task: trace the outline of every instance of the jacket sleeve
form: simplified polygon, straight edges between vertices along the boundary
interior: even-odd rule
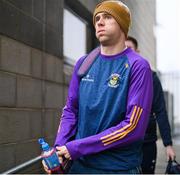
[[[66,144],[75,134],[77,126],[78,105],[78,95],[80,78],[79,77],[77,74],[79,67],[83,61],[85,57],[81,57],[83,58],[80,58],[75,67],[73,72],[71,81],[69,86],[68,95],[64,109],[63,107],[62,115],[60,121],[59,127],[58,129],[56,138],[54,146],[62,146]]]
[[[96,135],[94,135],[81,139],[71,141],[66,144],[66,146],[72,158],[72,159],[76,159],[80,157],[85,155],[98,153],[98,152],[113,148],[120,147],[124,146],[136,141],[143,139],[147,125],[148,121],[148,117],[150,112],[152,100],[152,75],[151,71],[149,67],[143,67],[138,64],[132,71],[130,76],[130,80],[129,89],[127,100],[127,107],[125,119],[117,125],[113,127],[107,129],[103,131]]]
[[[172,145],[171,131],[170,126],[168,119],[168,115],[167,114],[165,101],[162,87],[159,79],[155,72],[154,71],[153,76],[154,91],[153,108],[153,112],[155,112],[156,118],[158,125],[159,129],[163,142],[164,146]]]

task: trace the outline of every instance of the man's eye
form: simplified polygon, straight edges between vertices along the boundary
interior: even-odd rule
[[[100,17],[98,16],[95,18],[95,22],[98,22],[100,19]]]
[[[111,19],[111,16],[110,15],[106,15],[105,18],[107,19]]]

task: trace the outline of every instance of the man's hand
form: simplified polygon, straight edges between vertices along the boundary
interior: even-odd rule
[[[42,160],[43,167],[44,169],[47,174],[51,174],[52,173],[51,170],[49,170],[44,160]]]
[[[67,150],[66,146],[60,146],[62,147],[57,146],[56,149],[57,151],[57,155],[60,157],[65,157],[67,159],[71,160],[71,157],[68,150]]]
[[[169,159],[174,160],[175,158],[176,157],[175,152],[172,146],[170,145],[166,147],[166,152],[167,160],[171,160]]]
[[[48,169],[48,168],[44,160],[42,160],[42,164],[45,172],[48,174],[52,174],[52,171]],[[59,159],[60,165],[63,161],[63,160],[62,156],[59,156],[57,152],[56,150],[56,152],[57,154]]]

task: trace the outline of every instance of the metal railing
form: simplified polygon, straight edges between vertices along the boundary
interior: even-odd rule
[[[21,170],[28,167],[29,166],[30,166],[35,163],[39,161],[40,159],[41,161],[41,156],[38,156],[34,158],[19,165],[13,168],[2,173],[3,174],[13,174],[20,171]]]

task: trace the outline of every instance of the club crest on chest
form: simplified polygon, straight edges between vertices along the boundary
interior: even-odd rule
[[[120,79],[120,75],[116,73],[115,73],[111,74],[111,75],[108,80],[108,86],[111,87],[115,88],[119,86]]]

